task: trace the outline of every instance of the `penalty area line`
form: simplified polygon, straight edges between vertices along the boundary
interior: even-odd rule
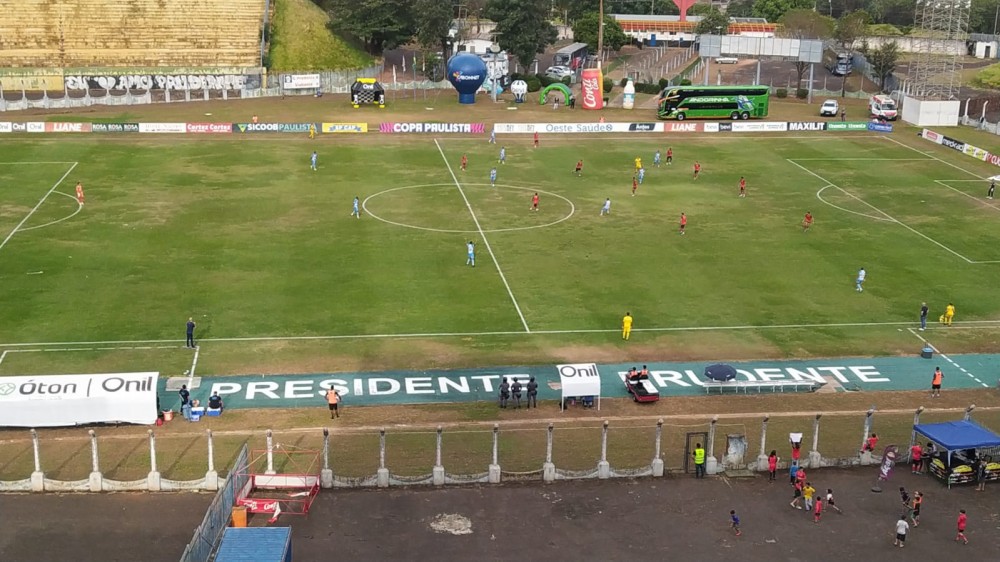
[[[48,198],[59,186],[77,166],[79,162],[73,162],[70,167],[27,214],[10,232],[0,243],[0,251],[4,247],[19,230],[26,223]]]

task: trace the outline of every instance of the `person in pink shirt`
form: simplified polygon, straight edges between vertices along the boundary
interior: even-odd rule
[[[772,450],[768,456],[768,460],[769,482],[774,482],[776,479],[776,471],[777,469],[778,457],[775,450]]]

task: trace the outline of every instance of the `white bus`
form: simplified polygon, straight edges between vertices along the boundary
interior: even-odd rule
[[[588,45],[585,43],[574,43],[558,50],[554,56],[553,66],[565,66],[575,71],[583,67],[587,59],[588,53]]]

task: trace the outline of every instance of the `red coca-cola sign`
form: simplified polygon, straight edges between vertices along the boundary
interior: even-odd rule
[[[599,110],[603,108],[603,103],[601,77],[601,73],[599,69],[594,68],[590,69],[584,69],[582,72],[581,82],[583,99],[582,100],[582,108],[590,110]]]
[[[232,123],[186,123],[186,132],[190,134],[209,134],[232,133]]]

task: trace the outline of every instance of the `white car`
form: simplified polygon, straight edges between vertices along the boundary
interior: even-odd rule
[[[820,116],[837,116],[839,112],[839,103],[835,100],[825,100],[820,109]]]
[[[739,59],[735,57],[719,57],[715,59],[715,63],[722,64],[737,64],[739,61]]]
[[[545,72],[545,76],[558,80],[560,80],[566,77],[572,76],[574,73],[572,69],[566,66],[552,66],[547,68]]]

